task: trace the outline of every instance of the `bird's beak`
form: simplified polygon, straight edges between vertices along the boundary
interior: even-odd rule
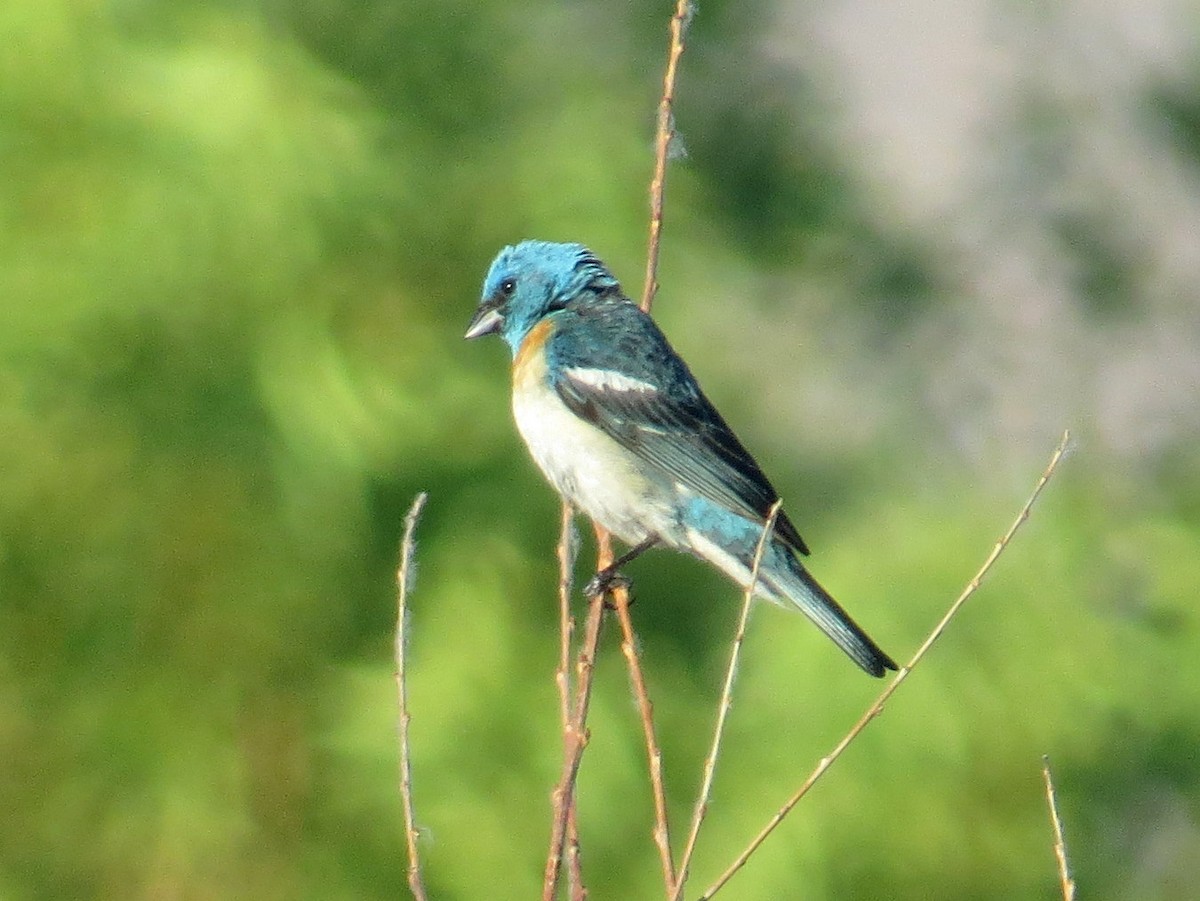
[[[484,301],[477,309],[464,336],[465,339],[472,339],[498,332],[502,326],[504,318],[497,308],[498,305],[490,301]]]

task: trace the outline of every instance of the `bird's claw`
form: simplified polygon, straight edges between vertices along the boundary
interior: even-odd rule
[[[593,598],[603,595],[614,589],[629,589],[632,584],[631,580],[618,571],[605,569],[596,573],[584,587],[583,592],[586,597]]]

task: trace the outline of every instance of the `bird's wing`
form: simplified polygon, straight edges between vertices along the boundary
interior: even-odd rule
[[[613,342],[589,341],[586,347],[573,347],[565,356],[572,364],[555,367],[553,381],[556,392],[571,412],[605,432],[629,451],[711,502],[763,524],[778,496],[766,476],[700,389],[690,372],[647,316],[632,337],[627,329]],[[800,553],[809,553],[805,543],[787,516],[781,512],[774,527],[778,536]]]

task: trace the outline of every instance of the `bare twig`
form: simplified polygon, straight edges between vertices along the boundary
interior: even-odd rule
[[[667,164],[675,134],[673,108],[678,64],[685,47],[685,30],[693,12],[691,0],[677,0],[676,9],[670,24],[670,44],[663,84],[663,90],[658,110],[655,146],[655,165],[650,187],[650,219],[647,263],[641,306],[644,312],[649,312],[658,288],[657,272],[663,216],[663,200]]]
[[[395,657],[398,700],[398,733],[400,765],[400,786],[408,860],[407,879],[415,901],[426,901],[427,896],[421,876],[417,842],[418,838],[412,796],[412,780],[409,735],[410,714],[408,708],[406,676],[407,598],[412,582],[414,543],[413,533],[428,496],[422,491],[414,500],[406,516],[397,575],[398,612],[395,636]]]
[[[636,637],[629,612],[628,588],[617,585],[608,592],[620,623],[623,636],[622,651],[627,663],[631,684],[640,715],[646,746],[655,815],[654,839],[659,852],[667,898],[673,897],[675,873],[671,848],[662,767],[662,751],[657,741],[653,717],[653,707],[640,665]],[[612,563],[611,535],[604,528],[595,524],[598,548],[598,571]]]
[[[1076,884],[1071,875],[1063,831],[1063,825],[1058,809],[1056,792],[1052,778],[1048,756],[1044,755],[1042,771],[1049,811],[1054,833],[1054,850],[1057,861],[1062,896],[1065,901],[1074,901],[1076,894]]]
[[[944,632],[949,623],[976,590],[1018,530],[1028,518],[1032,507],[1064,457],[1070,438],[1069,432],[1064,432],[1061,440],[1032,492],[1009,529],[996,544],[980,568],[913,656],[857,722],[826,757],[822,758],[814,770],[800,787],[772,817],[766,825],[734,861],[700,897],[700,901],[710,898],[726,884],[845,750],[848,746],[883,709],[886,703]]]
[[[573,569],[576,551],[576,543],[573,526],[573,509],[565,500],[561,506],[560,537],[556,552],[559,568],[559,582],[558,586],[560,625],[560,647],[559,666],[556,672],[556,684],[559,692],[561,725],[565,733],[571,721],[571,696],[570,673],[571,647],[575,625],[571,611],[570,598],[573,581]]]
[[[592,599],[584,640],[578,657],[574,716],[570,715],[570,687],[568,667],[574,624],[569,607],[570,582],[566,551],[571,514],[569,504],[563,502],[562,535],[559,546],[560,578],[560,658],[556,678],[559,692],[564,741],[564,761],[562,774],[553,794],[553,826],[543,888],[543,901],[554,901],[565,846],[573,901],[584,901],[587,894],[581,880],[575,786],[579,765],[588,737],[586,725],[594,666],[604,608],[604,595]],[[646,277],[641,308],[648,313],[657,290],[657,275],[666,166],[675,132],[672,111],[678,63],[684,48],[684,31],[692,13],[691,0],[678,0],[671,24],[671,41],[656,129],[655,166],[650,188],[651,222]],[[637,661],[635,638],[628,612],[628,596],[624,589],[609,593],[619,613],[625,637],[623,644],[642,715],[650,760],[651,777],[655,790],[656,826],[655,838],[661,852],[668,897],[673,887],[674,877],[662,784],[661,757],[654,735],[651,707]],[[607,533],[597,525],[598,549],[597,572],[612,562],[612,552]]]
[[[560,655],[556,678],[559,695],[561,728],[565,743],[571,730],[571,685],[570,674],[571,648],[575,625],[570,602],[573,580],[573,572],[577,548],[577,539],[573,522],[574,511],[569,503],[564,500],[561,507],[560,534],[557,550],[559,570]],[[567,875],[569,894],[573,901],[585,901],[587,894],[582,877],[576,798],[572,791],[567,814],[565,849],[568,864]]]
[[[685,46],[685,31],[693,11],[690,0],[677,0],[675,12],[670,23],[670,42],[656,124],[654,169],[649,189],[650,201],[650,217],[647,259],[641,307],[644,312],[649,313],[658,287],[657,274],[662,229],[666,170],[675,134],[673,108],[678,65]],[[628,609],[628,591],[618,587],[608,593],[617,612],[623,634],[622,650],[626,659],[644,730],[655,811],[654,839],[659,850],[668,900],[674,896],[675,872],[671,849],[662,768],[662,754],[656,738],[653,720],[653,710],[638,659],[636,639]],[[609,533],[596,523],[599,556],[597,570],[601,570],[613,560]]]
[[[565,842],[565,849],[568,865],[568,879],[569,893],[572,901],[586,901],[588,892],[582,878],[580,847],[578,830],[577,807],[574,802],[576,794],[572,793],[572,805],[568,812],[567,834]]]
[[[554,813],[551,840],[543,887],[543,901],[554,901],[565,844],[570,862],[573,898],[578,901],[587,896],[579,877],[578,836],[575,799],[575,782],[582,753],[587,741],[586,721],[591,689],[591,680],[603,613],[604,595],[592,600],[585,638],[579,653],[574,716],[568,716],[570,691],[567,667],[574,624],[570,617],[566,570],[563,561],[564,542],[560,543],[560,660],[557,674],[564,739],[564,763],[561,778],[553,794]],[[646,278],[641,308],[648,313],[658,286],[656,277],[661,230],[666,165],[674,132],[672,110],[677,66],[684,47],[683,33],[690,14],[690,0],[679,0],[671,25],[671,42],[656,132],[656,162],[650,189],[651,222]],[[663,858],[664,876],[669,893],[674,883],[674,873],[669,844],[661,770],[661,753],[654,738],[652,712],[636,658],[634,635],[628,613],[628,593],[621,590],[609,593],[619,613],[625,637],[623,646],[640,707],[647,738],[652,783],[655,787],[656,828],[655,837]],[[607,533],[597,525],[598,549],[597,572],[613,561]],[[569,507],[563,503],[563,542],[566,538]]]
[[[570,813],[575,803],[575,784],[582,755],[588,740],[586,724],[591,694],[595,657],[599,643],[603,612],[603,596],[592,599],[582,644],[577,657],[575,710],[564,736],[564,757],[562,774],[552,796],[553,816],[551,839],[543,886],[543,901],[553,901],[558,883]]]
[[[749,613],[756,586],[762,558],[783,501],[780,498],[772,506],[754,554],[750,579],[745,589],[742,605],[721,695],[711,748],[705,761],[702,783],[694,810],[687,842],[678,869],[678,876],[673,896],[676,901],[681,901],[702,822],[706,816],[719,753],[727,718],[732,702],[732,692],[741,650],[745,637]]]

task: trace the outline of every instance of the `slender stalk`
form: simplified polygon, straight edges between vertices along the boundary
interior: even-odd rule
[[[565,576],[560,577],[560,660],[557,676],[564,733],[564,764],[561,778],[553,794],[554,814],[551,841],[543,888],[543,901],[554,901],[565,843],[571,863],[572,897],[577,901],[587,897],[578,873],[578,837],[574,789],[580,761],[587,741],[586,722],[596,650],[598,646],[604,599],[599,597],[592,600],[584,642],[579,653],[574,717],[567,717],[570,690],[566,664],[574,625],[569,613],[568,590],[564,592]],[[656,290],[666,165],[674,133],[672,109],[678,63],[684,48],[684,30],[691,13],[690,0],[679,0],[671,24],[671,41],[656,134],[655,167],[650,189],[651,205],[650,239],[642,310],[649,312]],[[653,734],[652,712],[633,649],[636,645],[628,615],[628,594],[622,590],[612,593],[627,637],[623,645],[633,675],[636,670],[635,690],[644,701],[643,724],[647,731],[652,781],[656,786],[656,839],[664,860],[664,876],[669,892],[674,880],[662,787],[661,760]],[[598,572],[612,561],[611,547],[605,534],[596,565]],[[564,530],[569,513],[564,503]],[[563,558],[560,542],[560,568]],[[598,539],[602,531],[597,525]]]
[[[687,842],[678,869],[678,876],[673,894],[674,901],[682,901],[685,886],[702,823],[706,815],[720,749],[728,714],[732,704],[732,692],[742,646],[744,642],[751,603],[755,593],[761,561],[775,524],[782,502],[780,498],[772,507],[755,551],[749,582],[745,588],[742,605],[721,695],[711,748],[705,761],[702,782],[694,810]]]
[[[672,855],[662,767],[662,752],[657,740],[653,717],[653,706],[640,664],[637,648],[637,641],[629,611],[628,589],[616,585],[608,592],[622,629],[622,651],[628,667],[631,685],[639,711],[646,747],[655,814],[654,840],[659,852],[667,898],[672,898],[675,881],[675,872]],[[609,565],[613,558],[610,535],[602,526],[595,525],[598,546],[599,569]]]
[[[1044,754],[1042,771],[1047,801],[1054,834],[1054,850],[1057,862],[1062,896],[1065,901],[1074,901],[1076,894],[1076,884],[1071,874],[1063,832],[1063,826],[1057,804],[1057,797],[1051,773],[1049,759]]]
[[[685,30],[693,12],[691,0],[677,0],[675,12],[670,23],[670,43],[666,68],[663,81],[663,90],[658,108],[655,144],[655,164],[650,187],[650,217],[647,261],[641,308],[649,313],[658,289],[657,272],[663,220],[664,194],[667,164],[675,134],[673,108],[678,65],[685,48]]]
[[[1061,440],[1036,485],[1009,529],[996,544],[980,568],[913,656],[849,731],[817,766],[795,793],[789,798],[734,861],[700,897],[699,901],[706,901],[715,895],[744,865],[771,833],[875,717],[881,713],[886,703],[944,632],[949,623],[978,588],[998,558],[1003,553],[1018,530],[1027,520],[1034,504],[1057,469],[1066,452],[1070,437],[1069,432],[1064,432]]]
[[[577,539],[573,522],[574,511],[568,501],[561,504],[560,533],[556,554],[559,565],[560,652],[556,680],[560,704],[560,722],[565,744],[571,727],[571,649],[575,626],[570,603],[577,546]],[[567,815],[565,845],[568,892],[573,901],[584,901],[588,894],[583,883],[576,796],[572,791]]]
[[[570,681],[571,647],[575,626],[570,604],[570,597],[573,581],[573,568],[576,549],[573,533],[573,511],[569,503],[564,501],[561,508],[560,537],[557,546],[557,558],[559,565],[559,578],[558,589],[560,624],[560,646],[559,663],[555,676],[559,696],[561,725],[565,733],[571,722],[571,686]]]
[[[552,795],[553,815],[551,838],[543,885],[543,901],[554,901],[561,869],[565,840],[571,811],[575,803],[575,784],[583,752],[588,741],[586,724],[592,689],[595,656],[599,644],[603,613],[603,597],[592,599],[582,644],[577,657],[575,710],[564,736],[564,756],[562,773]]]
[[[427,897],[422,878],[418,848],[418,839],[412,795],[412,776],[409,735],[410,717],[408,705],[406,677],[407,599],[412,582],[415,527],[429,495],[422,491],[414,500],[406,516],[397,579],[398,612],[394,647],[398,701],[398,727],[400,787],[408,861],[407,879],[415,901],[426,901]]]

